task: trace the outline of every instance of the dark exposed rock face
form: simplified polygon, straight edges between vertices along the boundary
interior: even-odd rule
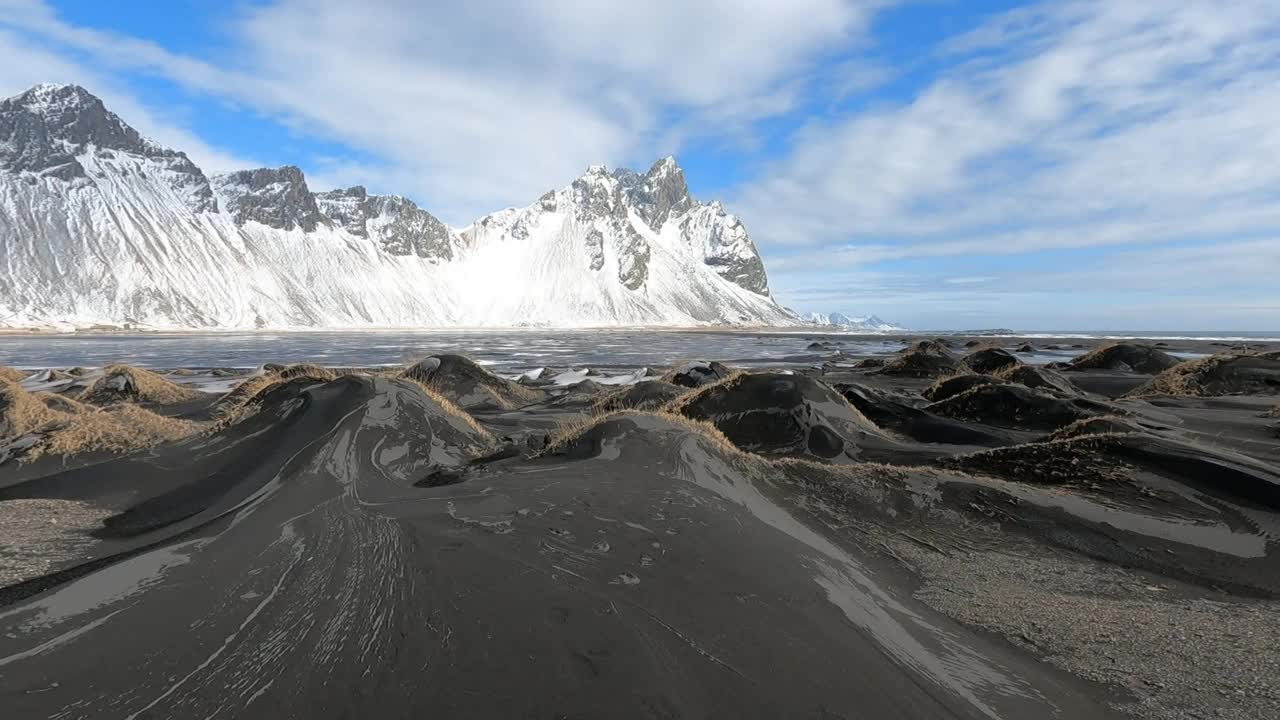
[[[717,201],[709,205],[700,207],[686,217],[681,228],[686,239],[700,235],[705,237],[704,262],[721,276],[737,285],[757,294],[767,295],[769,291],[767,277],[763,263],[740,220],[735,216],[729,215]]]
[[[575,216],[580,224],[592,226],[587,235],[587,244],[591,270],[598,270],[604,266],[604,235],[596,224],[602,222],[609,227],[611,235],[619,239],[617,277],[627,289],[636,290],[647,282],[651,250],[648,241],[635,230],[628,217],[627,186],[621,181],[614,183],[608,182],[610,176],[602,166],[592,166],[585,175],[574,182],[572,187],[576,209]],[[619,180],[619,174],[615,173],[612,177]]]
[[[671,216],[682,214],[694,207],[694,202],[689,194],[683,171],[670,156],[657,160],[643,176],[626,169],[615,171],[614,176],[619,182],[619,186],[640,215],[651,229],[658,231]]]
[[[164,174],[166,181],[183,195],[189,207],[196,212],[217,211],[217,205],[208,180],[184,153],[164,148],[145,138],[105,107],[99,99],[77,85],[38,85],[17,96],[0,101],[0,169],[15,173],[31,173],[36,176],[57,178],[68,181],[90,177],[77,156],[92,152],[105,159],[119,158],[121,154],[151,161],[153,170]]]
[[[447,226],[409,200],[399,196],[369,195],[363,186],[354,187],[315,194],[318,210],[353,234],[363,237],[374,237],[389,254],[404,256],[410,255],[437,260],[451,260],[454,256],[454,237]]]
[[[327,224],[328,220],[319,210],[315,197],[310,191],[301,170],[295,166],[284,166],[279,168],[266,168],[238,171],[213,177],[213,182],[226,202],[226,210],[233,214],[237,224],[255,221],[276,229],[291,230],[298,227],[308,232],[315,230],[322,223]]]

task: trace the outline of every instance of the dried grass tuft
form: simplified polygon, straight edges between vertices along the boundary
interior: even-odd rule
[[[31,434],[37,436],[37,442],[22,455],[21,462],[28,462],[44,455],[72,455],[87,452],[128,452],[190,437],[206,429],[210,424],[165,417],[134,405],[121,404],[100,408],[50,393],[28,393],[14,384],[0,381],[0,437],[8,438]]]
[[[413,385],[427,397],[437,404],[448,414],[462,421],[474,432],[478,434],[486,441],[490,443],[496,443],[495,439],[491,432],[485,428],[469,413],[458,406],[451,400],[429,384],[411,377],[405,377],[400,379]]]
[[[198,391],[175,384],[150,371],[126,365],[113,365],[105,368],[104,374],[83,390],[77,399],[93,404],[104,405],[127,400],[165,405],[188,401],[201,396]]]
[[[0,366],[0,380],[16,383],[25,379],[28,375],[27,373],[8,366]]]
[[[623,410],[597,416],[582,416],[563,422],[550,436],[542,454],[552,454],[568,447],[596,427],[607,422],[624,417],[656,418],[698,435],[711,443],[715,448],[731,457],[763,463],[763,459],[741,450],[734,445],[711,423],[693,419],[663,411],[653,412],[634,410]]]
[[[23,460],[30,461],[42,455],[71,455],[88,452],[122,453],[143,449],[193,436],[208,428],[210,424],[162,416],[134,405],[123,404],[72,416],[65,424],[49,433],[43,442],[34,447]]]
[[[5,380],[0,380],[0,438],[11,438],[27,434],[63,418],[63,413],[51,409],[36,396],[25,391],[15,383]]]
[[[304,363],[292,365],[277,373],[279,380],[284,381],[302,377],[314,380],[318,382],[328,382],[338,378],[339,374],[332,370],[317,365]]]

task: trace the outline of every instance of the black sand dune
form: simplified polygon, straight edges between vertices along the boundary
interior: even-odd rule
[[[803,375],[775,373],[744,373],[676,400],[671,409],[687,418],[709,422],[741,449],[772,456],[812,457],[832,461],[846,461],[861,457],[863,447],[881,447],[891,444],[878,428],[851,406],[831,387]]]
[[[721,381],[733,375],[735,371],[728,366],[716,361],[696,361],[677,365],[659,378],[663,381],[687,388],[699,387]]]
[[[1081,394],[1083,391],[1061,372],[1054,369],[1030,365],[1018,364],[1006,367],[996,372],[996,377],[1004,382],[1019,384],[1030,388],[1057,393],[1069,396]]]
[[[967,391],[927,406],[930,412],[955,419],[999,427],[1028,430],[1051,431],[1089,417],[1122,413],[1118,408],[1083,398],[1061,397],[1016,384],[978,385]]]
[[[62,477],[24,487],[26,494],[92,495],[121,509],[105,530],[97,553],[121,553],[119,561],[66,572],[45,594],[23,598],[30,586],[8,590],[7,635],[0,638],[5,708],[17,717],[43,717],[73,704],[79,713],[132,717],[409,717],[445,713],[451,717],[818,717],[859,713],[880,717],[1108,717],[1083,684],[1019,658],[1020,652],[967,631],[881,584],[884,572],[791,515],[749,457],[671,419],[629,416],[603,422],[578,439],[572,456],[494,464],[457,483],[423,489],[411,481],[434,464],[422,450],[459,460],[427,427],[449,421],[412,389],[384,379],[344,378],[322,385],[285,384],[244,427],[210,439],[206,461],[187,472],[207,477],[173,491],[160,478],[165,456],[100,466],[95,477]],[[142,473],[130,490],[110,477]]]
[[[597,406],[601,411],[610,412],[629,409],[642,410],[657,410],[689,390],[690,389],[660,380],[655,379],[643,381],[614,390],[606,396],[599,399]]]
[[[1219,355],[1183,362],[1158,374],[1146,383],[1130,392],[1129,396],[1140,397],[1159,395],[1198,396],[1203,397],[1234,395],[1280,395],[1280,355],[1274,354],[1267,355]]]
[[[922,391],[922,396],[931,401],[940,401],[965,392],[977,386],[999,384],[1000,380],[989,375],[977,374],[962,374],[939,379],[934,384]]]
[[[1150,375],[1154,375],[1176,366],[1180,361],[1162,350],[1150,345],[1131,343],[1117,343],[1100,347],[1070,361],[1065,369],[1070,370],[1117,370]]]
[[[985,348],[973,352],[963,357],[963,361],[965,365],[975,372],[985,374],[991,374],[1009,367],[1018,365],[1022,362],[1013,354],[1001,348]]]
[[[494,375],[469,358],[459,355],[443,354],[425,358],[403,372],[402,376],[423,383],[439,392],[464,409],[510,409],[538,401],[544,396],[538,391]]]
[[[945,346],[935,341],[926,340],[917,342],[897,357],[888,361],[878,372],[890,376],[921,378],[937,378],[970,372],[969,368]]]
[[[1280,582],[1280,446],[1265,416],[1276,403],[1253,374],[1199,373],[1188,376],[1216,392],[1226,377],[1242,395],[1158,394],[1103,403],[1083,394],[1153,381],[1125,363],[1061,373],[1013,363],[992,375],[975,374],[942,344],[929,339],[890,359],[905,375],[797,359],[795,370],[745,373],[706,363],[639,384],[521,387],[460,356],[438,355],[392,379],[382,372],[281,365],[223,397],[153,406],[177,423],[200,417],[201,433],[131,453],[83,453],[0,464],[0,527],[12,528],[13,509],[88,523],[46,540],[52,561],[0,590],[0,716],[149,718],[526,717],[1104,718],[1120,705],[1147,718],[1275,718],[1265,689]],[[59,395],[8,393],[33,417],[141,411],[153,403],[138,393],[96,407]],[[0,578],[17,567],[0,537]]]
[[[964,422],[930,412],[926,406],[920,407],[903,394],[856,383],[842,383],[834,386],[850,404],[879,427],[919,443],[955,446],[980,446],[991,447],[1016,443],[1029,439],[1029,433],[1011,432]],[[912,449],[900,448],[896,456],[881,456],[881,462],[915,462],[964,449],[954,447],[940,450]],[[971,375],[961,377],[987,377]]]

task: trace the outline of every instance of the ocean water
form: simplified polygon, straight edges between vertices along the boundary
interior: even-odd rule
[[[404,365],[434,353],[463,353],[499,372],[521,372],[541,367],[563,368],[581,367],[629,369],[670,365],[684,360],[715,359],[747,367],[793,364],[803,357],[818,359],[807,347],[818,334],[750,334],[742,333],[616,330],[588,330],[580,331],[464,331],[159,334],[0,335],[0,364],[22,368],[95,367],[119,362],[147,368],[203,367],[256,367],[268,362],[287,364],[306,361],[329,366]],[[892,353],[905,347],[898,337],[838,338],[838,347],[850,353],[867,354]]]
[[[391,331],[337,332],[121,334],[28,334],[0,335],[0,364],[23,368],[98,367],[118,362],[149,368],[253,368],[268,362],[287,364],[306,361],[329,366],[366,366],[405,365],[433,353],[463,353],[498,372],[519,373],[541,367],[619,369],[665,366],[685,360],[716,359],[743,367],[764,367],[821,361],[831,352],[806,349],[815,340],[829,341],[833,347],[852,355],[890,354],[905,348],[905,336],[960,334],[936,332],[874,335],[824,333],[812,331],[731,331],[574,330],[570,331],[514,330],[506,331]],[[1112,337],[1178,340],[1221,340],[1225,342],[1280,342],[1280,333],[1157,333],[1140,331],[1096,333],[1017,333],[1017,337],[1032,339],[1108,338]],[[1021,356],[1024,361],[1039,363],[1070,359],[1082,351],[1065,347]],[[1197,353],[1171,350],[1180,357],[1198,357]]]

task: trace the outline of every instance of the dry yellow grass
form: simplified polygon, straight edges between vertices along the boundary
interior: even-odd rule
[[[277,374],[269,373],[250,377],[225,394],[216,402],[215,429],[222,429],[238,423],[252,413],[261,397],[271,388],[283,382]]]
[[[3,380],[15,383],[19,382],[27,377],[27,373],[8,366],[0,366],[0,380]]]
[[[490,443],[496,442],[491,432],[485,428],[470,414],[458,406],[451,400],[425,382],[409,377],[399,379],[410,383],[423,393],[427,397],[437,404],[448,414],[462,421],[472,430]]]
[[[509,410],[519,407],[521,403],[527,404],[535,402],[543,397],[540,392],[492,374],[480,365],[462,355],[459,359],[451,360],[450,369],[462,377],[471,379],[481,388],[500,409]],[[401,370],[399,377],[414,380],[431,388],[438,394],[447,397],[452,397],[452,393],[439,376],[439,371],[424,372],[420,367],[421,360]]]
[[[1267,414],[1267,416],[1276,418],[1280,418],[1280,404],[1276,404]]]
[[[602,423],[621,418],[654,418],[670,423],[690,432],[695,433],[712,443],[717,449],[734,458],[749,458],[754,462],[764,462],[761,458],[742,451],[731,443],[715,426],[708,422],[691,419],[664,411],[654,412],[634,410],[621,410],[603,415],[593,416],[583,416],[564,422],[552,433],[542,454],[550,454],[562,450]]]
[[[112,365],[104,369],[104,374],[83,390],[78,399],[82,401],[97,404],[110,404],[124,399],[157,404],[172,404],[191,400],[200,396],[199,392],[170,382],[154,372],[126,365]]]
[[[5,380],[0,380],[0,438],[9,438],[21,436],[63,418],[63,413],[50,409],[46,404],[32,394],[25,391],[15,383]]]
[[[292,365],[279,372],[278,376],[281,381],[285,381],[300,377],[304,377],[321,382],[331,381],[336,379],[340,376],[331,369],[325,368],[317,365],[304,363]]]
[[[72,455],[87,452],[124,453],[190,437],[208,428],[207,423],[164,417],[135,405],[121,404],[108,408],[71,416],[63,426],[53,429],[43,442],[32,448],[23,461],[30,461],[42,455]]]
[[[660,408],[659,412],[680,415],[684,407],[714,388],[724,387],[728,388],[748,373],[737,369],[732,369],[730,373],[723,378],[713,383],[694,388],[669,402]]]
[[[189,437],[207,428],[209,424],[164,417],[134,405],[120,404],[103,409],[49,393],[28,393],[12,383],[0,382],[0,437],[13,437],[34,433],[41,437],[22,457],[22,462],[28,462],[44,455],[70,455],[87,452],[127,452]]]
[[[66,396],[50,392],[37,392],[32,395],[40,400],[48,408],[52,411],[70,414],[78,414],[92,411],[97,409]]]
[[[1094,435],[1110,435],[1117,434],[1119,428],[1126,428],[1126,432],[1137,432],[1136,428],[1129,430],[1130,424],[1128,420],[1119,415],[1102,415],[1077,420],[1055,431],[1047,437],[1049,441],[1070,439]]]

